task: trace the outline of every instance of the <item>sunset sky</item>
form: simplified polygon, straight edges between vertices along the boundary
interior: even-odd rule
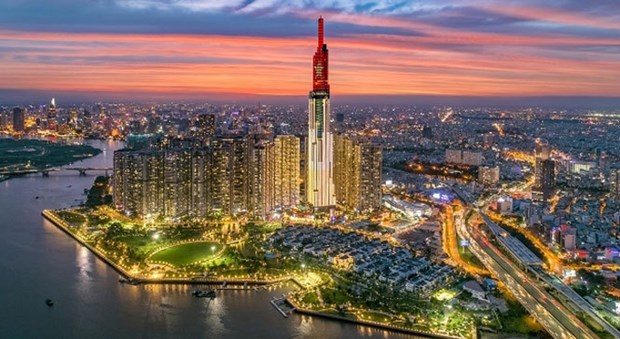
[[[521,1],[497,0],[467,1],[463,0],[386,1],[238,0],[2,0],[0,4],[0,100],[11,101],[11,96],[69,94],[105,99],[126,99],[134,96],[160,98],[239,98],[247,95],[270,96],[305,96],[311,87],[311,63],[316,43],[316,19],[321,15],[326,19],[326,41],[330,50],[330,79],[333,96],[371,95],[524,96],[599,96],[620,97],[620,0],[525,0]]]

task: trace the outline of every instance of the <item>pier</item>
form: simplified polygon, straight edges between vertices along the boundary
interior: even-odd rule
[[[284,296],[280,298],[276,297],[275,297],[270,301],[271,305],[275,307],[282,316],[286,318],[287,317],[294,311],[295,311],[295,307],[292,306]]]

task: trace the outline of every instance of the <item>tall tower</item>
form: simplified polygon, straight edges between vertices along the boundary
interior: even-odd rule
[[[24,111],[26,111],[22,108],[17,107],[13,109],[13,130],[16,132],[20,132],[24,131],[24,124],[25,116]]]
[[[335,195],[333,179],[333,145],[332,134],[330,130],[330,96],[328,78],[328,51],[327,46],[324,42],[324,34],[323,17],[318,19],[318,46],[313,58],[313,89],[309,94],[309,126],[306,151],[307,167],[306,194],[307,201],[315,207],[335,206]]]
[[[52,98],[49,106],[48,107],[47,117],[48,129],[51,130],[56,130],[57,128],[57,110],[55,100],[55,98]]]
[[[532,196],[533,200],[546,201],[552,197],[555,185],[555,163],[551,158],[551,147],[546,140],[541,139],[537,139],[534,152],[535,158],[535,163],[534,184],[532,188]]]

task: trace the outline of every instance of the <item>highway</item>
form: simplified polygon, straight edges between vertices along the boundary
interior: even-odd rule
[[[463,219],[458,219],[457,224],[457,231],[460,237],[470,240],[470,249],[496,277],[506,284],[508,288],[525,308],[545,327],[550,334],[556,338],[570,338],[581,339],[598,337],[550,295],[524,272],[492,245],[477,228],[471,228],[471,232],[467,228]]]
[[[581,296],[559,279],[548,274],[539,269],[535,269],[534,272],[542,279],[557,290],[580,309],[601,325],[608,332],[616,338],[620,338],[620,331],[603,318],[599,316],[594,307]]]

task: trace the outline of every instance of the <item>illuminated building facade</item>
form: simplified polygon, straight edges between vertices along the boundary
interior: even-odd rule
[[[375,210],[381,206],[382,192],[382,147],[364,141],[360,141],[346,135],[336,135],[335,140],[334,152],[335,164],[334,168],[335,178],[335,191],[337,204],[346,210],[361,212],[365,212]]]
[[[275,197],[275,206],[287,208],[297,205],[300,200],[300,149],[301,143],[298,137],[291,135],[277,135],[274,141],[275,147],[274,175]]]
[[[328,81],[328,51],[327,46],[324,42],[324,31],[323,18],[318,19],[318,46],[313,58],[313,89],[309,94],[309,124],[306,154],[307,177],[305,183],[306,196],[307,202],[316,207],[325,207],[335,205],[335,197],[333,177],[333,141],[330,126],[330,89]]]
[[[57,110],[55,100],[55,98],[52,98],[50,103],[48,107],[47,116],[47,128],[50,130],[56,130],[58,126],[57,125]]]
[[[211,114],[200,114],[197,118],[194,125],[193,129],[194,137],[196,138],[197,146],[203,146],[208,144],[209,140],[215,136],[216,125],[216,119],[215,115]]]
[[[212,146],[201,148],[181,147],[160,149],[155,147],[119,150],[114,153],[114,201],[116,208],[128,214],[141,216],[154,215],[169,217],[178,217],[185,216],[204,217],[215,211],[223,215],[247,212],[250,200],[250,187],[252,180],[250,173],[250,143],[247,137],[214,138]]]
[[[253,149],[251,172],[252,177],[250,189],[250,208],[254,216],[261,219],[266,219],[269,213],[273,211],[275,207],[275,147],[274,143],[268,140],[261,140],[256,143]]]

